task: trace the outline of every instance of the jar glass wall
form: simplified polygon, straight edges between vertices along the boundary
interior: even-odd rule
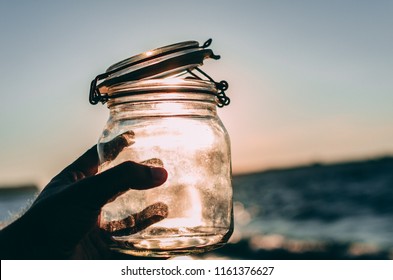
[[[126,161],[133,161],[147,165],[164,167],[168,173],[168,180],[161,186],[147,190],[129,190],[102,208],[100,226],[109,233],[113,242],[112,249],[133,255],[146,256],[166,256],[207,251],[225,244],[233,229],[230,140],[227,132],[217,114],[214,87],[210,82],[198,81],[175,80],[168,83],[168,79],[158,79],[136,83],[126,84],[110,89],[112,95],[117,97],[109,100],[110,117],[99,140],[98,149],[101,166],[100,172]],[[129,217],[134,217],[135,224],[131,226]]]

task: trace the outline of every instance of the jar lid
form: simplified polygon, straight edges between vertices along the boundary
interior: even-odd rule
[[[207,49],[213,40],[209,39],[201,46],[195,41],[187,41],[169,45],[151,50],[131,57],[114,64],[108,68],[106,72],[97,76],[91,83],[89,100],[93,105],[99,102],[105,103],[110,98],[114,98],[114,96],[109,96],[108,93],[110,87],[133,81],[171,77],[188,73],[194,78],[201,79],[199,76],[192,72],[194,69],[216,85],[218,101],[220,107],[229,104],[229,99],[224,92],[228,87],[227,82],[223,81],[218,83],[197,67],[203,64],[204,59],[211,58],[216,60],[220,58],[220,55],[215,55],[211,49]]]

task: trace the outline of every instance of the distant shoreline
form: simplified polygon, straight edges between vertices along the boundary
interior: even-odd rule
[[[387,162],[391,161],[393,164],[393,155],[383,155],[385,156],[380,156],[372,158],[357,159],[347,160],[332,162],[322,162],[317,161],[315,162],[296,165],[292,165],[280,167],[273,167],[254,171],[233,173],[233,176],[246,176],[255,174],[280,172],[300,170],[303,169],[321,167],[330,167],[339,166],[363,164],[367,164],[381,162]]]
[[[39,189],[36,185],[32,184],[23,184],[25,185],[1,186],[0,187],[0,196],[10,194],[15,195],[13,194],[21,193],[25,193],[29,192],[34,193],[39,191]]]

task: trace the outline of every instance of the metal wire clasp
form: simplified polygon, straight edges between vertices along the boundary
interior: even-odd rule
[[[98,104],[99,102],[104,103],[108,101],[109,97],[106,93],[101,93],[99,88],[107,87],[115,84],[122,83],[133,80],[137,80],[165,73],[172,73],[174,69],[181,69],[179,71],[186,71],[195,78],[204,80],[191,71],[196,70],[209,80],[214,83],[218,91],[216,95],[217,99],[217,107],[223,107],[230,104],[230,99],[226,96],[225,92],[228,88],[228,83],[225,81],[216,82],[208,75],[195,65],[202,65],[203,60],[206,58],[220,59],[220,55],[215,55],[210,49],[206,49],[212,44],[212,39],[208,39],[201,47],[197,41],[189,41],[171,45],[157,49],[147,53],[153,53],[153,55],[146,55],[146,53],[138,55],[117,63],[115,67],[110,67],[108,71],[97,76],[92,81],[90,86],[89,99],[90,103],[94,105]],[[123,71],[132,66],[156,60],[154,65],[149,64],[143,67],[137,68],[133,71],[124,73],[116,77],[116,73]],[[106,80],[99,84],[99,80]],[[162,59],[158,64],[157,59]],[[189,68],[186,70],[187,64]]]
[[[230,99],[225,93],[229,86],[228,82],[224,80],[217,82],[210,77],[210,76],[200,69],[200,68],[197,67],[193,69],[196,70],[203,75],[210,81],[214,83],[218,91],[216,95],[217,99],[217,106],[221,108],[230,104]],[[196,78],[201,80],[203,79],[188,69],[187,72]]]
[[[108,99],[108,96],[106,95],[102,95],[99,91],[97,84],[99,80],[104,79],[109,76],[107,73],[104,73],[99,75],[94,79],[93,79],[90,86],[89,101],[92,105],[95,105],[102,101],[103,105]]]

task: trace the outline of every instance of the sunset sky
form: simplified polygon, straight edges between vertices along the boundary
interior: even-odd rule
[[[330,162],[393,154],[393,1],[310,1],[185,1],[0,1],[0,82],[1,86],[0,135],[0,185],[28,183],[35,183],[42,186],[59,171],[96,142],[108,117],[107,106],[88,104],[89,84],[96,75],[104,72],[109,65],[128,57],[160,46],[188,40],[204,41],[213,37],[212,49],[223,58],[217,61],[206,61],[202,69],[217,80],[227,79],[230,86],[227,93],[232,99],[231,105],[218,111],[231,136],[233,168],[234,173],[246,172],[316,162]]]

